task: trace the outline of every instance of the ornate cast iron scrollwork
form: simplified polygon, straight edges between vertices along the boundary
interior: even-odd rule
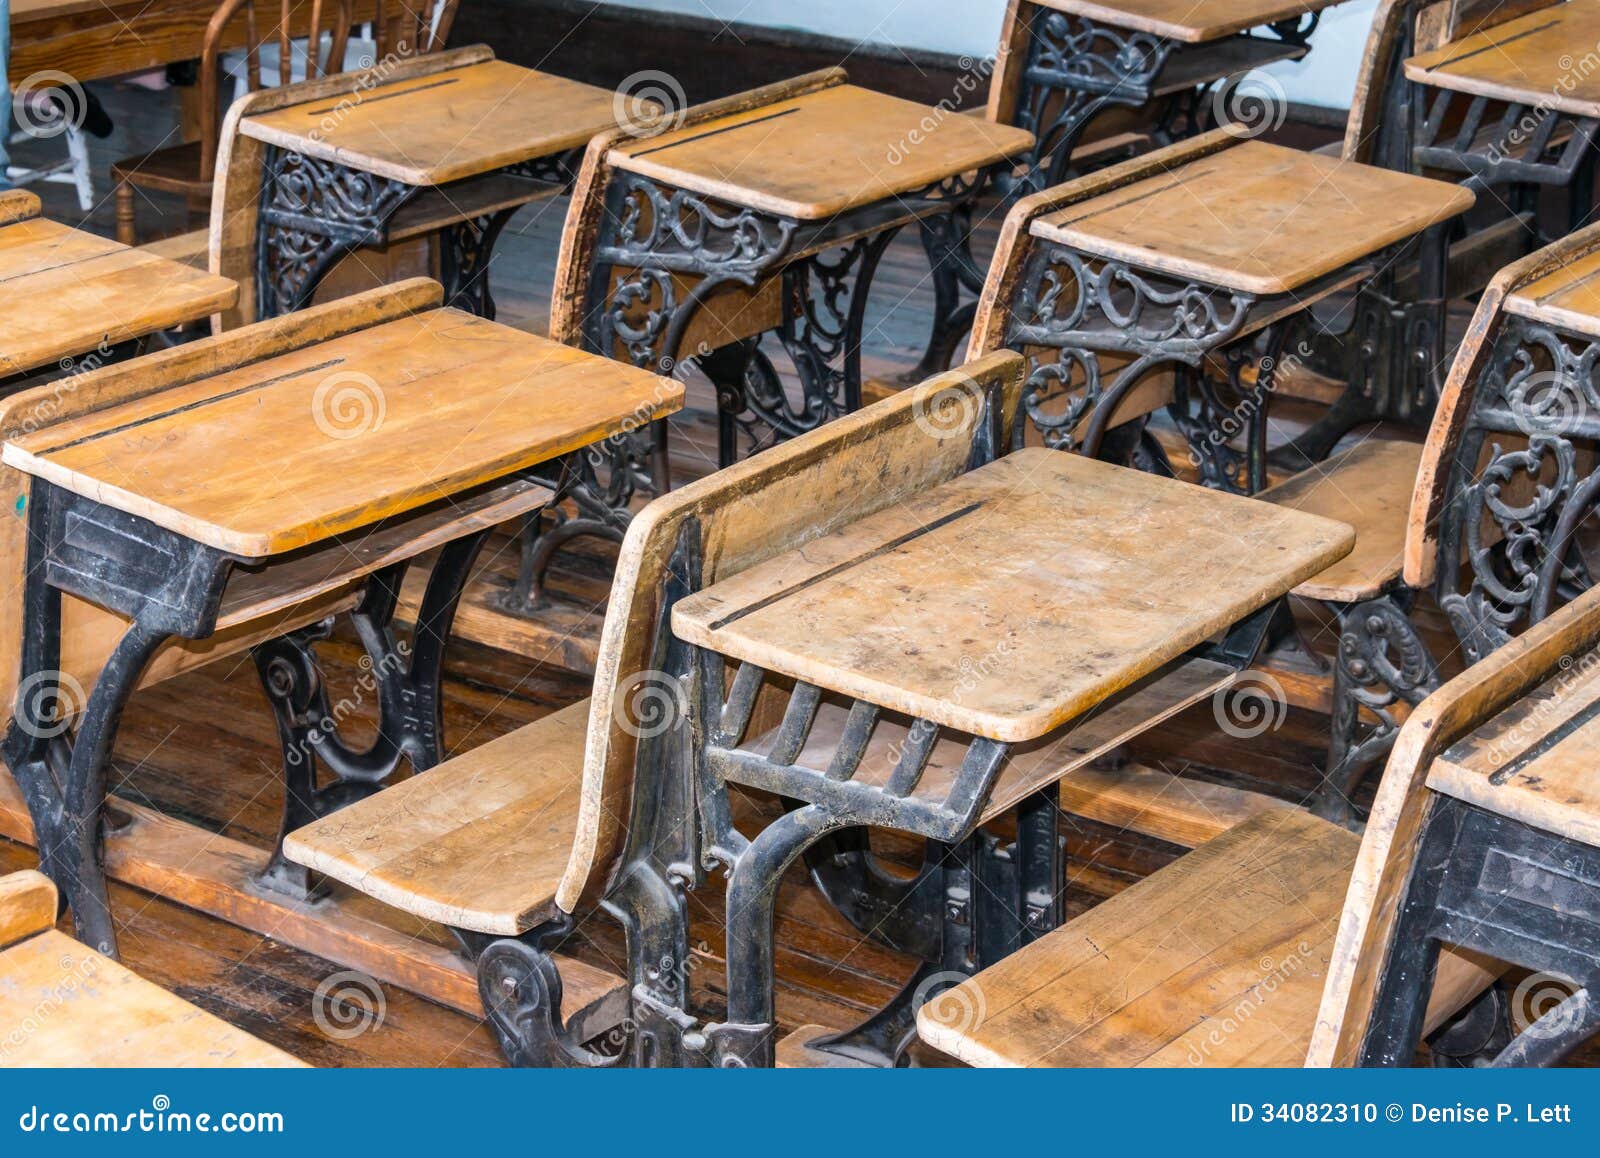
[[[1600,471],[1592,467],[1592,452],[1600,435],[1600,391],[1595,380],[1600,343],[1513,316],[1507,320],[1480,383],[1453,471],[1452,495],[1439,529],[1438,599],[1472,663],[1504,644],[1515,631],[1540,621],[1556,605],[1590,585],[1591,578],[1574,537],[1600,500]],[[1502,444],[1496,435],[1527,442],[1523,448]],[[1487,461],[1479,462],[1488,443]]]
[[[1153,86],[1176,47],[1173,41],[1154,34],[1105,26],[1066,13],[1041,11],[1035,14],[1015,123],[1034,133],[1037,143],[1028,159],[1030,172],[1014,191],[1020,195],[1057,184],[1066,177],[1071,155],[1089,121],[1110,106],[1140,107],[1151,99]]]
[[[628,1055],[624,1049],[606,1053],[574,1040],[565,1023],[561,1007],[563,994],[560,973],[550,955],[551,948],[573,930],[571,916],[548,922],[520,937],[488,940],[476,954],[479,993],[490,1024],[507,1060],[514,1066],[554,1068],[611,1068],[623,1063]]]
[[[350,250],[379,240],[390,216],[415,190],[411,186],[317,158],[269,146],[264,160],[257,237],[258,317],[268,318],[291,312],[308,302],[321,280],[337,260]]]
[[[1024,411],[1050,447],[1096,454],[1112,411],[1138,380],[1160,364],[1175,362],[1198,368],[1208,352],[1225,345],[1244,327],[1255,299],[1252,295],[1164,278],[1114,260],[1089,258],[1065,247],[1039,246],[1029,259],[1006,343],[1014,348],[1048,351],[1052,361],[1035,352],[1023,397]],[[1101,370],[1100,355],[1109,352],[1134,355],[1131,363],[1117,370],[1109,382]]]
[[[1399,701],[1415,706],[1438,685],[1438,674],[1433,659],[1409,617],[1409,600],[1385,596],[1340,608],[1341,631],[1334,671],[1334,698],[1328,775],[1313,810],[1319,815],[1348,824],[1355,817],[1350,797],[1363,772],[1391,747],[1400,725],[1391,708]],[[1364,709],[1379,720],[1364,736],[1360,736],[1360,714]]]

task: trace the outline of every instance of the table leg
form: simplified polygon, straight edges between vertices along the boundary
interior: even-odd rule
[[[309,896],[313,890],[310,872],[282,857],[282,844],[289,832],[380,790],[405,758],[417,772],[433,767],[442,760],[441,671],[450,629],[468,574],[490,531],[484,530],[458,539],[444,546],[431,571],[410,641],[396,641],[390,626],[408,564],[397,564],[371,575],[364,596],[350,618],[364,649],[362,671],[350,696],[331,703],[313,645],[331,635],[332,619],[255,646],[252,655],[275,716],[283,755],[285,794],[279,835],[262,883],[295,896]],[[376,697],[379,713],[377,736],[365,751],[351,750],[339,736],[341,721],[362,707],[368,695]],[[332,779],[319,775],[319,760]]]
[[[445,305],[461,309],[488,320],[496,318],[496,307],[490,290],[489,273],[493,248],[500,234],[516,211],[512,208],[469,220],[460,221],[446,228],[441,238],[440,261]]]
[[[79,939],[112,957],[117,946],[102,857],[106,771],[121,715],[153,653],[173,635],[202,639],[212,633],[231,559],[142,520],[57,489],[36,478],[28,500],[29,546],[23,599],[24,629],[17,699],[3,754],[27,800],[43,871],[54,880],[71,912]],[[61,667],[62,594],[70,593],[126,616],[132,622],[110,654],[87,698],[80,705],[81,685]]]

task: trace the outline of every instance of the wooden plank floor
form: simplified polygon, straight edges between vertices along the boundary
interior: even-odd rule
[[[331,1022],[318,988],[348,982],[337,965],[134,890],[116,887],[112,897],[127,962],[146,976],[306,1060],[321,1065],[500,1065],[489,1030],[475,1020],[395,988],[382,986],[382,1018],[356,1037]],[[142,692],[128,709],[116,749],[112,790],[216,832],[265,848],[277,828],[279,785],[275,728],[249,658],[240,656]],[[795,871],[780,896],[777,923],[778,1017],[786,1030],[809,1022],[844,1027],[891,997],[913,963],[860,938]],[[1246,744],[1220,734],[1209,703],[1178,717],[1141,741],[1131,754],[1143,763],[1175,773],[1300,800],[1317,785],[1326,745],[1326,717],[1290,707],[1278,728]],[[468,642],[452,647],[446,687],[446,734],[451,751],[464,751],[587,695],[588,677],[558,665],[582,654],[581,641],[555,632],[539,662]],[[932,296],[915,239],[902,235],[881,267],[871,309],[864,362],[869,376],[901,371],[915,362]],[[514,221],[497,248],[493,278],[502,321],[542,332],[565,200],[533,205]],[[1069,912],[1078,913],[1175,858],[1181,848],[1091,822],[1063,817],[1069,853]],[[96,85],[119,127],[111,141],[90,143],[102,182],[107,161],[175,139],[173,95]],[[723,1010],[722,885],[715,880],[691,896],[692,999],[700,1014],[715,1019]],[[675,471],[684,479],[712,469],[712,397],[698,387],[674,434]],[[554,578],[555,591],[580,613],[601,607],[607,588],[607,548],[595,546],[576,551]],[[566,951],[622,973],[623,943],[615,923],[599,914],[584,921]],[[91,214],[80,214],[69,189],[40,186],[50,216],[107,234],[113,229],[109,186]],[[347,638],[325,645],[326,672],[335,699],[356,680],[358,651]],[[189,227],[180,205],[141,194],[140,224],[153,235]],[[0,872],[34,864],[31,850],[0,840]],[[486,553],[485,566],[508,574],[516,561],[510,541],[499,541]],[[775,802],[744,799],[739,807],[744,820],[775,813]],[[19,160],[55,155],[59,142],[19,147]],[[909,864],[915,849],[888,840],[880,852]],[[986,257],[997,223],[991,216],[983,225],[979,251]],[[1311,624],[1313,643],[1330,651],[1332,634]],[[1440,620],[1431,635],[1447,637]]]

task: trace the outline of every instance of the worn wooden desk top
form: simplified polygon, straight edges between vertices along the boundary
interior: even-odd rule
[[[1024,741],[1050,732],[1259,608],[1352,550],[1354,531],[1340,523],[1051,450],[1036,448],[1021,451],[723,581],[677,604],[672,620],[677,635],[691,643],[908,714],[999,740]]]
[[[1320,11],[1342,0],[1106,0],[1034,0],[1039,6],[1078,15],[1108,26],[1146,31],[1181,42],[1196,43],[1214,40],[1272,23]]]
[[[1600,336],[1600,252],[1592,252],[1551,273],[1516,290],[1505,298],[1504,307],[1507,312],[1594,336]]]
[[[32,193],[14,191],[0,195],[0,315],[6,319],[0,330],[0,374],[15,374],[88,354],[100,347],[204,318],[232,304],[238,289],[233,281],[39,217],[39,201]]]
[[[846,83],[617,147],[608,154],[610,164],[672,185],[784,217],[813,221],[923,188],[951,175],[990,165],[1028,149],[1034,139],[1029,132],[976,117],[952,114]]]
[[[1066,207],[1032,222],[1032,235],[1096,255],[1118,259],[1188,279],[1263,295],[1287,293],[1463,211],[1473,203],[1473,194],[1460,186],[1249,140],[1170,171]]]
[[[1547,108],[1581,117],[1600,117],[1600,70],[1583,67],[1582,58],[1600,42],[1600,0],[1570,0],[1563,4],[1540,9],[1405,61],[1406,78],[1429,86]]]
[[[489,172],[517,162],[582,147],[597,133],[616,126],[615,95],[604,89],[495,60],[488,60],[454,69],[374,87],[356,97],[329,97],[245,118],[239,127],[242,134],[286,149],[420,187],[435,186]]]
[[[327,539],[489,482],[679,409],[684,391],[679,383],[451,309],[425,311],[57,424],[5,444],[4,461],[30,474],[225,551],[249,558],[263,558]]]

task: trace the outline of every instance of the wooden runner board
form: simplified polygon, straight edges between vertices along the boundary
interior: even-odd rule
[[[682,384],[451,309],[412,314],[50,426],[6,443],[4,461],[20,470],[222,550],[248,558],[263,558],[324,540],[442,499],[672,413],[682,405]]]
[[[1198,43],[1215,40],[1269,24],[1317,12],[1341,0],[1116,0],[1110,3],[1098,3],[1093,0],[1032,0],[1041,7],[1074,14],[1112,27],[1138,30],[1186,43]]]
[[[677,604],[673,629],[684,640],[839,693],[982,736],[1013,742],[1041,737],[1218,633],[1348,553],[1356,536],[1344,524],[1051,450],[1029,447],[733,576]]]
[[[1600,3],[1595,0],[1568,0],[1564,3],[1534,11],[1406,60],[1406,79],[1425,85],[1557,111],[1580,117],[1600,117],[1600,70],[1583,67],[1582,57],[1600,43]]]
[[[132,821],[106,833],[106,871],[110,878],[250,930],[472,1016],[483,1014],[474,967],[458,951],[446,929],[412,918],[335,884],[326,899],[305,901],[261,887],[257,879],[269,863],[269,852],[176,819],[114,795],[110,805]],[[626,987],[621,977],[577,959],[557,954],[565,995],[564,1010],[577,1020],[576,1030],[584,1039],[616,1025],[626,1013]],[[31,847],[34,833],[20,792],[9,773],[0,768],[0,835]]]
[[[419,187],[435,186],[479,175],[519,162],[583,147],[595,134],[617,125],[616,95],[608,90],[491,59],[437,73],[377,84],[361,92],[314,99],[243,118],[238,129],[244,135],[285,149]]]
[[[946,178],[984,167],[1020,153],[1033,143],[1033,135],[1025,130],[948,112],[847,84],[839,84],[651,137],[630,140],[612,147],[606,158],[610,165],[735,204],[798,220],[818,220],[921,189]]]
[[[1577,257],[1561,267],[1509,293],[1504,299],[1503,307],[1506,312],[1591,336],[1600,336],[1600,249]]]
[[[9,222],[0,226],[0,311],[7,320],[0,334],[0,375],[16,374],[57,363],[67,371],[82,357],[121,342],[204,318],[233,304],[237,288],[231,280],[37,216],[39,200],[30,193],[13,192],[3,196],[14,208],[0,213]]]
[[[1464,211],[1474,203],[1473,194],[1459,185],[1353,163],[1249,139],[1163,173],[1156,174],[1033,220],[1031,235],[1098,256],[1122,260],[1178,277],[1262,295],[1287,293]]]

